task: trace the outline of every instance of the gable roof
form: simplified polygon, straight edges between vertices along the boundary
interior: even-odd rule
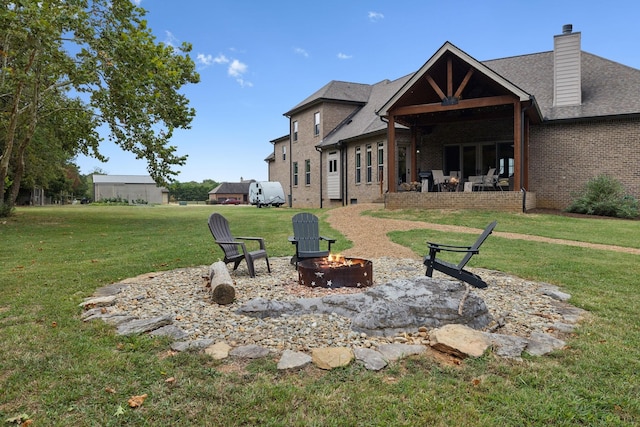
[[[393,81],[385,80],[371,86],[370,95],[367,103],[357,110],[331,132],[325,136],[319,146],[326,147],[334,145],[341,141],[348,140],[354,138],[366,136],[379,132],[386,132],[387,126],[376,113],[386,101],[404,85],[411,75],[408,75]]]
[[[447,41],[443,45],[405,84],[402,88],[395,93],[382,107],[377,113],[379,116],[387,116],[389,110],[400,98],[405,92],[416,84],[433,66],[444,55],[449,52],[461,59],[475,69],[500,85],[516,96],[522,101],[527,101],[532,98],[532,94],[528,93],[488,67]]]
[[[218,194],[216,193],[225,194],[248,194],[250,185],[254,180],[249,181],[237,182],[224,182],[219,185],[210,191],[208,194]]]
[[[331,81],[320,89],[311,95],[283,115],[289,117],[298,112],[317,104],[327,101],[361,104],[367,103],[371,89],[371,85],[350,82],[338,81]]]

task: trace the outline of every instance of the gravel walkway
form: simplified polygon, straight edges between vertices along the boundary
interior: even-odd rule
[[[467,233],[479,235],[483,230],[473,228],[458,226],[435,224],[416,221],[376,218],[360,214],[364,211],[381,210],[385,207],[381,204],[357,204],[330,210],[327,217],[328,222],[353,242],[354,247],[344,252],[345,256],[370,258],[380,256],[391,256],[401,258],[416,258],[415,254],[410,249],[391,242],[386,235],[391,231],[406,231],[414,229],[429,229],[448,232]],[[494,231],[493,235],[505,238],[540,242],[621,252],[640,255],[640,249],[551,238],[523,234]]]

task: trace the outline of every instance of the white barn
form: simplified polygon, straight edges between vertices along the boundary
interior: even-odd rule
[[[169,191],[164,187],[160,187],[156,183],[150,176],[138,175],[103,175],[93,174],[93,187],[94,201],[99,201],[107,199],[118,199],[126,200],[131,204],[137,203],[160,204],[169,204]]]

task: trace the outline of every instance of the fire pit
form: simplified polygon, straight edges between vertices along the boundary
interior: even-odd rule
[[[320,258],[314,258],[303,260],[298,263],[298,268],[299,284],[312,287],[339,288],[337,287],[370,287],[373,283],[372,266],[372,262],[369,260],[354,258],[347,258],[337,255],[329,255],[328,257]]]

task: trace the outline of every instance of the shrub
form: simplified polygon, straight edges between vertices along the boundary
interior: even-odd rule
[[[638,201],[633,196],[626,194],[623,185],[617,180],[606,175],[600,175],[586,182],[585,188],[576,196],[576,198],[566,210],[570,212],[594,215],[607,216],[623,218],[635,218],[639,216]]]

